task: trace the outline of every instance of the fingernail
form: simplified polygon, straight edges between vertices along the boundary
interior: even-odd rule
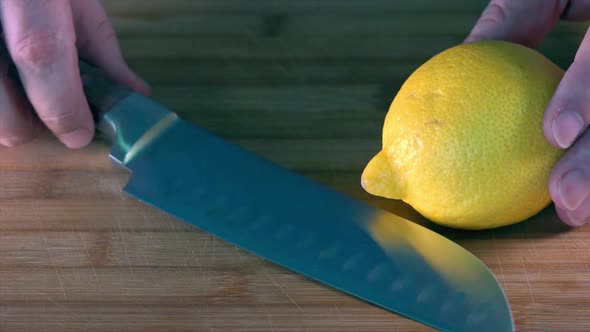
[[[64,134],[60,136],[61,141],[69,148],[74,149],[80,148],[85,146],[91,141],[92,137],[92,132],[86,128],[80,128],[71,132]]]
[[[485,39],[484,37],[479,35],[474,32],[472,32],[464,39],[464,43],[472,43],[480,41]]]
[[[127,65],[126,69],[128,73],[128,78],[131,78],[128,82],[131,88],[145,95],[149,95],[151,91],[151,87],[150,86],[141,76],[128,66]]]
[[[471,43],[476,41],[476,38],[474,36],[470,35],[466,37],[463,42],[466,43]]]
[[[135,82],[135,88],[141,93],[145,95],[149,95],[151,91],[151,89],[150,85],[137,74],[134,72],[132,72],[134,76]]]
[[[566,173],[561,179],[558,185],[558,191],[561,201],[566,208],[571,211],[577,209],[588,196],[588,189],[584,186],[585,180],[585,175],[580,169],[575,169]]]
[[[568,148],[574,141],[582,131],[585,125],[583,118],[576,112],[570,111],[561,111],[554,120],[552,126],[553,132],[555,139],[560,147],[564,148]]]
[[[569,219],[569,224],[572,226],[577,227],[582,226],[586,224],[590,221],[590,218],[582,219],[580,219],[572,213],[571,212],[567,212],[567,215]]]
[[[30,137],[22,136],[11,136],[13,137],[8,137],[0,138],[0,145],[2,145],[8,147],[14,147],[23,144],[27,142],[31,139]]]

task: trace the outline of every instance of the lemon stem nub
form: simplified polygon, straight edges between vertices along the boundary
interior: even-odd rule
[[[393,199],[399,199],[401,194],[401,186],[395,175],[391,170],[387,157],[383,150],[382,150],[374,156],[369,162],[362,173],[361,182],[362,187],[369,193],[373,195]]]

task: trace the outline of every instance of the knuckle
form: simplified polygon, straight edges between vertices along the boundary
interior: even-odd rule
[[[39,119],[43,122],[55,132],[55,133],[60,134],[69,132],[76,128],[79,122],[80,117],[78,112],[72,109],[69,110],[65,109],[63,110],[54,112],[51,114],[39,114]]]
[[[34,67],[44,67],[56,62],[59,57],[60,51],[63,50],[63,44],[62,39],[55,34],[48,31],[39,30],[39,31],[32,32],[16,41],[14,45],[12,55],[15,62],[21,66]]]

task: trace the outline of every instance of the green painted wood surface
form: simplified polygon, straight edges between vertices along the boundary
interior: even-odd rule
[[[590,229],[570,230],[561,225],[550,207],[528,222],[494,231],[476,233],[452,231],[432,225],[403,203],[372,198],[361,190],[358,179],[366,162],[379,148],[382,121],[389,104],[402,82],[415,68],[437,52],[463,41],[487,1],[451,0],[375,1],[115,0],[104,1],[114,23],[129,63],[153,85],[154,97],[192,121],[289,168],[346,193],[440,231],[480,257],[497,276],[509,297],[519,331],[582,331],[590,329]],[[430,331],[424,326],[342,294],[266,262],[126,197],[120,190],[129,175],[109,163],[107,143],[99,139],[86,149],[69,152],[48,135],[24,147],[0,150],[0,331],[411,331]],[[560,23],[538,49],[566,69],[587,26],[583,23]]]

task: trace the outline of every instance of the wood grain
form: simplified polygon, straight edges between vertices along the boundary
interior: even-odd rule
[[[154,97],[194,122],[250,150],[332,188],[422,224],[458,242],[487,264],[504,288],[512,307],[518,331],[586,331],[590,329],[590,228],[569,229],[558,221],[551,205],[532,219],[510,227],[484,232],[453,231],[432,224],[404,203],[372,197],[363,191],[358,181],[365,163],[380,147],[381,125],[390,102],[406,77],[420,64],[435,53],[462,41],[486,4],[484,0],[345,1],[203,0],[108,0],[103,1],[114,23],[128,62],[153,85]],[[32,143],[15,149],[0,149],[0,331],[432,331],[422,325],[368,304],[269,263],[130,198],[121,192],[130,175],[109,162],[107,141],[99,137],[87,148],[70,152],[47,133]],[[569,65],[587,26],[585,22],[560,22],[538,49],[564,68]]]

